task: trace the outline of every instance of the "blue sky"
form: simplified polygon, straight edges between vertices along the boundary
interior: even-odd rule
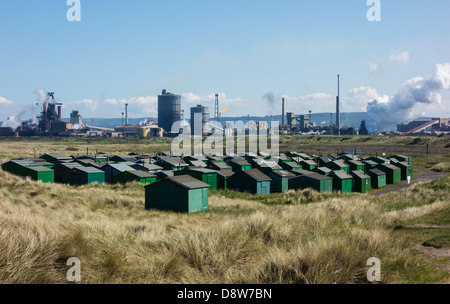
[[[80,110],[83,117],[121,117],[124,102],[130,102],[130,117],[156,117],[156,97],[163,89],[183,95],[183,107],[186,111],[198,103],[214,108],[213,93],[221,93],[222,108],[227,108],[229,116],[280,114],[281,103],[271,111],[262,95],[272,91],[277,97],[286,96],[289,110],[297,113],[316,112],[333,112],[336,92],[336,75],[341,73],[341,91],[344,111],[364,111],[369,100],[384,95],[394,95],[408,79],[418,76],[427,77],[438,63],[450,62],[450,22],[448,16],[450,1],[446,0],[381,0],[381,22],[369,22],[366,17],[368,7],[365,0],[317,0],[313,1],[285,0],[189,0],[150,1],[146,0],[81,0],[81,22],[69,22],[66,17],[67,9],[66,0],[19,0],[11,1],[1,0],[0,8],[0,121],[36,101],[35,89],[54,91],[58,99],[65,104],[63,116],[68,117],[72,109]],[[444,90],[442,104],[418,108],[418,113],[432,115],[450,115],[450,94]]]

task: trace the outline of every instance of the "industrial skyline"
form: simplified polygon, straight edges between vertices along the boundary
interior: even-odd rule
[[[34,89],[56,90],[65,114],[77,109],[87,117],[120,118],[126,102],[130,105],[129,117],[155,117],[157,113],[157,97],[163,87],[181,95],[182,109],[187,114],[192,106],[201,104],[215,110],[215,94],[220,91],[221,109],[227,109],[227,116],[259,116],[272,115],[262,96],[271,91],[277,99],[285,98],[287,111],[298,113],[328,113],[335,103],[335,74],[341,74],[341,112],[365,112],[369,101],[385,96],[394,96],[406,81],[418,76],[427,77],[437,63],[450,62],[448,52],[450,37],[431,34],[448,30],[450,25],[445,13],[450,7],[448,1],[437,0],[424,2],[398,1],[383,2],[382,21],[373,23],[366,21],[367,2],[337,3],[325,0],[306,3],[295,1],[263,1],[243,3],[229,0],[226,4],[214,3],[171,1],[167,3],[151,3],[147,1],[135,1],[130,3],[101,1],[83,3],[83,17],[80,23],[66,22],[66,3],[38,3],[34,1],[5,2],[0,4],[0,26],[5,29],[0,35],[3,47],[0,59],[0,122],[35,102]],[[450,116],[450,93],[443,89],[441,103],[418,106],[414,113],[419,116]],[[189,16],[169,25],[164,22],[168,13],[179,16]],[[281,101],[273,112],[281,113]],[[171,47],[161,41],[173,41]]]

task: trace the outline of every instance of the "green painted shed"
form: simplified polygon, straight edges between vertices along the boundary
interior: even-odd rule
[[[54,153],[51,153],[40,156],[40,158],[52,163],[60,163],[66,161],[72,161],[72,157],[67,156],[63,154]]]
[[[389,164],[390,162],[389,160],[383,157],[372,157],[368,159],[378,164]]]
[[[289,179],[289,189],[292,190],[302,189],[306,189],[310,188],[322,193],[329,193],[333,192],[333,178],[326,176],[321,175],[314,173],[307,175],[302,175],[294,177]]]
[[[323,175],[327,175],[332,172],[332,170],[326,167],[320,167],[316,168],[316,173]]]
[[[225,163],[226,162],[219,161],[215,161],[209,160],[207,166],[210,169],[220,171],[232,171],[232,167]]]
[[[350,171],[360,171],[365,172],[365,165],[361,162],[357,160],[347,160],[346,162],[349,166],[350,167]]]
[[[257,169],[251,169],[238,172],[228,179],[227,185],[229,189],[241,192],[246,192],[259,195],[267,195],[271,193],[271,178],[266,175]]]
[[[35,181],[40,181],[46,183],[54,183],[54,170],[51,169],[44,166],[40,166],[35,163],[31,161],[23,160],[13,160],[2,164],[2,169],[5,171],[18,176],[24,177],[28,177]]]
[[[113,183],[118,183],[123,184],[131,182],[136,182],[136,181],[142,184],[147,185],[153,183],[157,181],[157,176],[144,171],[133,170],[135,171],[127,171],[120,173],[113,177]]]
[[[70,177],[72,169],[78,167],[84,167],[83,165],[77,162],[73,162],[71,163],[65,163],[57,164],[54,169],[55,173],[55,180],[57,183],[68,184],[70,183]]]
[[[385,187],[387,184],[387,180],[386,176],[387,176],[385,172],[378,169],[369,169],[367,172],[367,173],[371,178],[371,185],[373,189],[379,189]]]
[[[278,193],[287,192],[289,189],[289,178],[295,177],[295,175],[294,174],[284,170],[280,171],[276,170],[268,173],[265,173],[272,179],[271,184],[271,192],[274,193]]]
[[[70,185],[75,186],[79,186],[93,183],[97,183],[101,184],[105,183],[105,172],[96,168],[92,167],[76,167],[72,169],[71,168],[70,177]]]
[[[371,187],[371,177],[364,172],[365,171],[355,170],[356,171],[351,171],[350,174],[353,178],[353,188],[355,192],[365,193],[370,191]]]
[[[402,155],[392,155],[394,156],[390,156],[389,159],[393,158],[401,162],[405,162],[410,165],[412,165],[411,157],[406,156]]]
[[[229,159],[228,164],[231,166],[233,171],[236,172],[253,169],[252,168],[251,164],[244,159],[239,159],[235,158],[230,160]]]
[[[300,164],[304,170],[313,171],[317,168],[317,163],[312,160],[304,160],[300,162]]]
[[[175,176],[182,175],[188,175],[197,179],[209,185],[209,189],[214,190],[218,189],[217,188],[217,171],[209,169],[203,168],[189,168],[182,171],[175,171],[174,174]]]
[[[303,169],[302,165],[298,163],[293,161],[293,162],[286,163],[282,163],[281,166],[284,170],[291,171],[303,170]]]
[[[353,177],[348,173],[342,170],[338,170],[340,171],[332,171],[328,176],[333,178],[333,187],[335,191],[339,191],[343,193],[352,193],[353,191]]]
[[[219,170],[221,171],[217,171],[217,188],[226,190],[228,189],[227,182],[228,184],[228,179],[236,173],[230,170]]]
[[[326,164],[325,163],[325,167],[326,167],[334,171],[339,171],[341,170],[347,172],[347,173],[350,172],[350,167],[343,162],[344,161],[339,160],[335,160],[333,161]]]
[[[365,165],[365,168],[366,172],[371,169],[375,169],[378,165],[379,164],[375,162],[367,159],[368,160],[364,160],[360,161]]]
[[[396,184],[401,182],[401,169],[393,165],[389,164],[379,164],[376,168],[386,173],[386,180],[387,184]]]
[[[198,180],[188,175],[181,175],[179,176],[168,177],[149,185],[145,186],[145,209],[150,210],[154,209],[156,210],[177,212],[178,213],[194,213],[208,210],[208,191],[209,185]]]
[[[412,180],[413,176],[413,170],[414,172],[413,166],[412,166],[405,162],[399,162],[394,164],[392,165],[394,165],[399,168],[400,168],[401,172],[401,179],[403,180],[407,180],[409,176]]]
[[[182,170],[189,166],[189,165],[180,159],[171,157],[163,157],[165,158],[161,158],[154,163],[154,164],[159,166],[163,168],[163,170],[181,171]]]

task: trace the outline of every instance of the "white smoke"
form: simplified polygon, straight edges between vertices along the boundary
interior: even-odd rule
[[[395,95],[391,97],[387,96],[380,97],[369,102],[367,109],[368,113],[366,119],[368,128],[370,132],[381,132],[388,129],[391,125],[410,121],[415,118],[415,109],[417,105],[431,105],[441,103],[442,99],[440,91],[450,89],[450,63],[437,64],[431,75],[426,78],[418,77],[411,79],[404,83],[400,91]]]
[[[32,124],[37,125],[39,121],[38,120],[43,103],[46,102],[47,94],[44,89],[38,89],[33,92],[38,95],[38,98],[33,106],[27,106],[23,108],[20,112],[16,113],[9,117],[7,121],[2,123],[2,127],[9,127],[15,129],[22,125],[23,122],[29,122]]]

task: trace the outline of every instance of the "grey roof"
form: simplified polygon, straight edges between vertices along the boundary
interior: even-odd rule
[[[314,174],[314,172],[302,169],[298,170],[296,170],[290,171],[295,175],[309,175]]]
[[[156,163],[160,162],[161,161],[166,162],[174,166],[189,166],[185,162],[180,159],[167,157],[161,157]]]
[[[181,175],[179,176],[173,176],[166,179],[170,181],[181,186],[190,190],[206,188],[210,187],[211,186],[198,180],[188,175]]]
[[[371,166],[375,166],[379,164],[371,160],[362,160],[361,162],[365,164],[367,164]]]
[[[248,170],[241,171],[237,174],[245,174],[249,176],[253,179],[257,181],[265,181],[270,180],[272,179],[260,171],[256,169],[252,169]]]
[[[356,170],[349,173],[353,176],[356,176],[362,179],[366,179],[370,178],[370,176],[366,174],[362,171],[358,170]]]
[[[347,160],[347,164],[348,163],[358,166],[362,166],[365,165],[361,162],[357,160]]]
[[[314,161],[310,160],[303,160],[299,163],[301,164],[304,163],[310,165],[316,165],[316,163]]]
[[[53,172],[54,170],[48,168],[43,166],[37,166],[35,167],[26,167],[30,170],[36,171],[39,172]]]
[[[348,167],[348,165],[347,165],[342,161],[338,160],[334,160],[333,163],[334,163],[341,167]]]
[[[73,170],[81,171],[87,173],[104,173],[104,171],[98,169],[93,167],[86,167],[80,166],[82,167],[74,167]]]
[[[391,164],[379,164],[379,166],[391,169],[392,170],[398,170],[401,169]]]
[[[219,161],[213,161],[210,163],[217,167],[221,169],[230,169],[231,167],[227,164],[223,162]]]
[[[126,171],[129,173],[138,177],[143,178],[157,177],[157,176],[144,171],[136,170],[132,170],[134,171]]]
[[[203,174],[206,174],[217,173],[217,171],[205,168],[190,168],[186,170],[188,171],[199,172]]]
[[[218,172],[216,173],[225,177],[230,177],[234,175],[235,173],[234,171],[228,170],[225,170],[221,171],[215,171]]]
[[[342,170],[339,170],[335,171],[331,171],[333,172],[329,174],[332,175],[340,179],[352,179],[352,176],[346,172]]]
[[[331,160],[326,156],[322,156],[318,158],[323,161],[325,163],[331,162]]]
[[[333,178],[326,176],[314,173],[311,173],[313,174],[299,176],[295,178],[304,178],[320,180],[329,180]]]
[[[302,168],[302,167],[299,163],[295,162],[287,162],[289,163],[285,163],[282,165],[287,166],[293,168]]]
[[[377,175],[386,175],[386,173],[378,169],[373,169],[369,170],[369,172],[374,174]]]
[[[116,163],[118,164],[110,164],[106,166],[109,166],[121,172],[129,171],[133,171],[135,169],[131,167],[120,163]]]
[[[284,169],[275,162],[273,161],[263,161],[260,165],[261,168],[269,168],[273,170],[282,170]]]
[[[192,166],[205,168],[207,166],[203,161],[197,160],[190,160],[192,161],[188,161]]]
[[[333,171],[332,170],[326,167],[320,167],[316,169],[319,170],[325,173],[329,173]]]
[[[282,170],[280,171],[274,171],[270,174],[280,175],[278,176],[290,178],[292,177],[295,177],[296,175],[288,171]]]
[[[251,164],[244,159],[233,159],[229,161],[231,162],[229,163],[233,163],[236,164],[240,166],[251,166]]]
[[[154,164],[146,163],[141,163],[133,165],[135,167],[139,166],[143,168],[147,168],[146,169],[151,171],[162,170],[163,168]]]
[[[55,159],[70,159],[72,158],[63,154],[55,153],[47,153],[49,154],[45,154],[40,157],[41,158],[45,156],[49,156]]]

